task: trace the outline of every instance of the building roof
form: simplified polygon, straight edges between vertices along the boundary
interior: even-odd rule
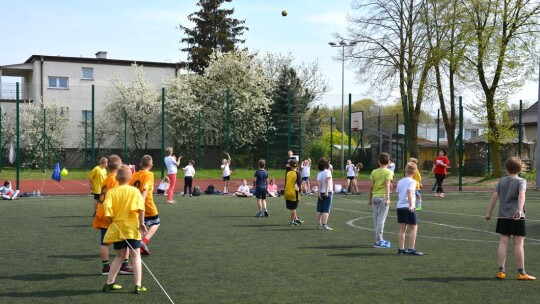
[[[143,61],[125,60],[116,59],[100,58],[76,57],[57,56],[39,55],[31,55],[24,63],[32,63],[36,61],[39,61],[43,58],[44,61],[67,62],[79,63],[100,64],[116,65],[129,66],[133,64],[141,65],[147,67],[158,67],[178,69],[187,67],[185,62],[172,63],[160,62]]]
[[[539,102],[536,102],[527,109],[522,112],[522,123],[525,124],[535,124],[537,123],[538,103]],[[517,122],[517,117],[516,119],[516,124]]]

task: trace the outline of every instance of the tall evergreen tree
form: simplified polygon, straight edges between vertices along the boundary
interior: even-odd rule
[[[181,39],[181,43],[187,44],[187,48],[182,48],[181,51],[188,52],[188,65],[189,69],[199,74],[203,73],[208,64],[210,57],[214,50],[218,50],[224,53],[235,50],[237,44],[246,42],[238,37],[243,35],[244,30],[249,30],[244,26],[245,20],[239,20],[231,17],[234,12],[234,8],[230,9],[224,9],[219,7],[225,2],[232,2],[232,0],[199,0],[198,6],[202,8],[198,11],[188,15],[188,19],[195,24],[195,28],[191,29],[181,25],[178,27],[184,32],[185,37]]]

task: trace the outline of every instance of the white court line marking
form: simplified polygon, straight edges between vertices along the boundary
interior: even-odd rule
[[[485,218],[485,216],[483,215],[467,214],[459,213],[447,212],[441,211],[425,210],[426,209],[422,210],[422,213],[434,213],[451,215],[455,215],[472,217]],[[355,203],[367,204],[367,202],[359,201],[355,201],[349,198],[343,197],[342,199],[348,200]],[[533,219],[529,218],[526,218],[527,221],[534,222],[540,222],[540,220]]]

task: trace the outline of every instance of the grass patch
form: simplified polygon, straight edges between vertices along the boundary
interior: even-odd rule
[[[516,281],[512,248],[507,259],[508,279],[503,281],[496,280],[498,235],[494,233],[495,220],[487,221],[483,218],[490,193],[449,193],[443,201],[426,196],[421,210],[417,248],[428,254],[424,257],[396,256],[397,226],[394,207],[390,210],[384,236],[393,243],[393,249],[373,249],[371,209],[366,203],[367,195],[335,197],[329,224],[335,231],[315,230],[315,196],[303,196],[298,212],[306,224],[296,227],[288,227],[288,214],[282,198],[268,199],[270,218],[255,218],[256,208],[255,199],[214,196],[178,198],[179,204],[167,205],[162,195],[157,197],[162,226],[150,244],[152,256],[143,259],[176,303],[470,303],[493,303],[502,300],[535,303],[538,293],[537,283]],[[168,303],[167,299],[145,269],[142,282],[149,288],[148,294],[134,295],[128,293],[133,284],[132,277],[120,276],[117,282],[125,287],[125,291],[104,294],[100,290],[106,279],[100,273],[98,251],[99,233],[91,228],[92,200],[90,196],[78,197],[49,197],[41,199],[22,199],[18,201],[0,201],[0,211],[2,215],[4,267],[0,270],[1,298],[8,303]],[[540,208],[537,193],[528,193],[528,238],[525,246],[527,270],[532,274],[540,274],[540,262],[536,253],[540,248]]]

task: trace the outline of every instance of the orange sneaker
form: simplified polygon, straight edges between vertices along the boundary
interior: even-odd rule
[[[518,273],[517,279],[520,280],[536,280],[536,277],[529,275],[525,273],[526,274],[520,274]]]
[[[506,278],[506,274],[503,272],[499,272],[496,274],[496,278],[500,279],[504,279]]]

